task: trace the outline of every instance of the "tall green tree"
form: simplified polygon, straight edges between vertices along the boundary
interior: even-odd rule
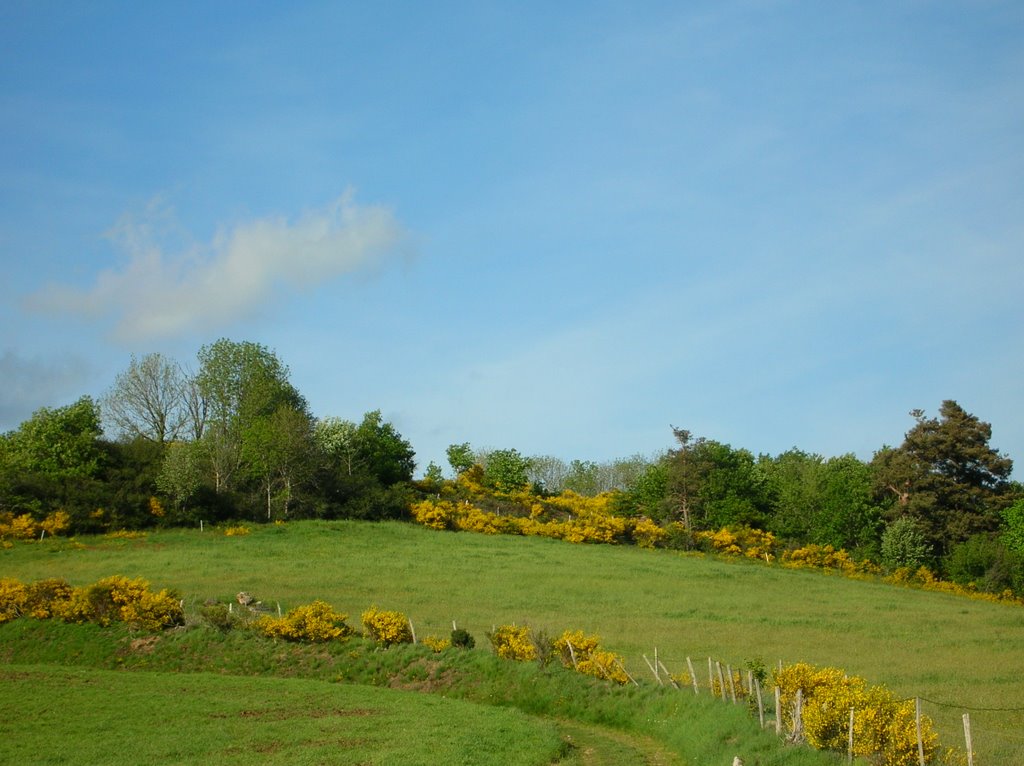
[[[679,520],[689,529],[711,529],[732,525],[764,526],[767,520],[768,488],[764,474],[750,451],[703,438],[693,439],[689,431],[673,428],[679,447],[669,452],[667,459],[669,496],[677,511]]]
[[[257,445],[265,443],[269,419],[282,407],[307,414],[307,404],[289,380],[289,370],[272,351],[257,343],[220,340],[203,347],[198,354],[200,369],[196,376],[196,385],[205,403],[206,419],[203,442],[215,489],[220,492],[231,487],[238,476],[254,472],[253,460],[258,451]]]
[[[921,409],[911,413],[917,423],[906,434],[903,444],[897,448],[882,448],[871,462],[875,472],[877,491],[892,501],[890,518],[905,516],[916,519],[937,553],[946,553],[952,546],[980,533],[993,532],[999,528],[1001,511],[1010,500],[1008,492],[1012,461],[989,446],[991,426],[966,411],[953,400],[943,401],[937,418],[927,418]]]

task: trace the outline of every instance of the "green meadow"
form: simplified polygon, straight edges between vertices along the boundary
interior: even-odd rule
[[[750,663],[804,662],[836,666],[909,697],[921,696],[925,713],[935,720],[944,744],[962,746],[962,714],[969,711],[978,764],[1024,763],[1024,609],[744,561],[716,559],[629,547],[573,545],[553,540],[438,532],[403,523],[305,522],[253,528],[249,536],[227,537],[212,530],[170,530],[135,539],[87,538],[24,543],[0,552],[0,575],[26,581],[60,576],[79,586],[112,574],[147,578],[154,588],[177,588],[191,609],[209,598],[227,601],[243,590],[282,611],[320,597],[349,615],[349,625],[359,626],[359,614],[371,605],[408,614],[418,635],[448,636],[454,621],[477,638],[477,654],[487,653],[485,632],[502,623],[526,624],[556,635],[569,628],[600,634],[604,647],[624,655],[627,669],[646,687],[655,683],[642,657],[656,652],[672,673],[684,672],[688,656],[702,674],[709,656],[738,668]],[[533,732],[515,738],[535,743],[520,761],[502,755],[500,763],[545,763],[558,753],[549,719],[489,720],[467,721],[470,741],[487,741],[494,730],[518,725]],[[674,690],[654,690],[682,717],[669,736],[652,723],[642,734],[667,743],[707,704]],[[59,662],[63,654],[58,645],[49,657],[3,650],[20,642],[13,623],[0,628],[0,656],[8,662]],[[751,725],[731,706],[719,703],[707,713],[741,728]],[[347,694],[346,688],[335,684],[325,691],[295,687],[296,706],[305,694]],[[599,721],[562,722],[561,742],[574,724],[580,738]],[[196,684],[256,683],[256,679],[196,677]],[[297,736],[314,743],[322,738],[313,722]],[[197,655],[194,669],[184,660],[175,670],[210,670]],[[590,732],[610,749],[616,745],[607,735]],[[303,763],[281,752],[275,763]],[[765,754],[759,763],[791,763]],[[387,763],[418,763],[415,755]],[[35,666],[29,673],[58,672]],[[217,757],[231,759],[233,752],[218,751]],[[340,736],[362,739],[360,732]]]

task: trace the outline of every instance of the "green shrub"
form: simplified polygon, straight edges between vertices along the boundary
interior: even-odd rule
[[[461,628],[457,628],[452,631],[450,640],[453,647],[464,649],[471,649],[475,647],[475,639],[469,632]]]

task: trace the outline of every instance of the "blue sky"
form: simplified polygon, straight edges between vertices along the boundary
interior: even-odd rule
[[[134,355],[157,351],[190,363],[199,347],[220,337],[261,342],[277,352],[317,415],[356,419],[378,408],[414,446],[421,470],[454,442],[596,461],[671,447],[670,424],[762,454],[796,447],[828,456],[852,452],[867,460],[880,445],[900,443],[917,406],[933,414],[946,398],[993,424],[993,447],[1024,460],[1024,3],[968,2],[174,3],[170,4],[6,2],[0,12],[0,328],[0,430],[13,428],[36,409],[102,394]]]

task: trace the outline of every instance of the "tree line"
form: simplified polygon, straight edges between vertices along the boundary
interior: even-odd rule
[[[86,396],[63,408],[42,408],[0,440],[0,517],[27,514],[39,519],[58,509],[66,512],[76,533],[236,519],[334,518],[407,519],[411,502],[443,483],[445,470],[433,463],[414,481],[415,450],[377,410],[365,413],[360,421],[313,414],[277,354],[260,344],[221,339],[198,350],[194,369],[156,353],[133,359],[98,401]],[[916,409],[902,445],[881,447],[868,462],[849,454],[827,458],[794,448],[778,455],[761,455],[673,427],[674,445],[661,454],[598,462],[523,455],[514,449],[475,450],[467,443],[449,445],[447,459],[454,476],[473,468],[496,494],[528,489],[540,495],[569,491],[592,496],[610,492],[612,512],[694,532],[739,526],[765,530],[792,545],[823,544],[890,566],[926,565],[952,580],[977,583],[982,589],[1024,591],[1024,487],[1010,479],[1013,461],[990,446],[991,427],[952,401],[944,401],[934,418]]]

